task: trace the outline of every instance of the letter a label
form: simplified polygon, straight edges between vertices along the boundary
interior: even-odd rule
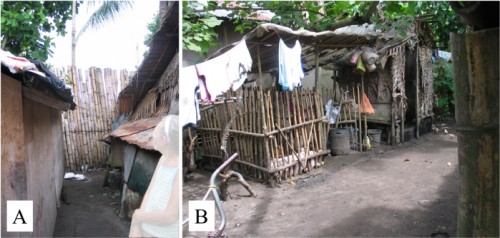
[[[7,211],[6,218],[7,232],[33,232],[33,201],[27,200],[12,200],[7,202]]]
[[[214,231],[215,227],[215,205],[214,201],[189,201],[189,231]]]

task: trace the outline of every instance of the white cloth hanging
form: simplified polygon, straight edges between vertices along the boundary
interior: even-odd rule
[[[301,85],[301,81],[304,76],[301,60],[301,46],[299,41],[297,40],[293,48],[289,48],[280,38],[279,45],[279,83],[285,91],[286,90],[293,91],[293,87]]]
[[[200,117],[199,107],[197,97],[197,91],[199,91],[199,81],[195,66],[190,66],[182,68],[182,78],[180,81],[180,110],[179,120],[182,126],[193,124],[195,126]]]
[[[217,96],[222,94],[231,88],[234,90],[238,89],[243,84],[247,77],[247,73],[251,70],[252,60],[245,41],[243,39],[233,48],[223,54],[205,62],[196,65],[198,76],[204,80],[206,88],[208,100],[212,100]]]

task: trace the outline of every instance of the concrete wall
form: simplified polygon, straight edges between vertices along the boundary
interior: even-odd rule
[[[322,89],[332,89],[333,87],[333,79],[331,79],[333,72],[332,70],[327,70],[320,67],[319,72],[320,70],[320,76],[319,87]],[[315,69],[312,70],[308,72],[305,72],[305,75],[302,81],[303,88],[313,89],[315,86]]]
[[[25,199],[33,200],[34,228],[34,233],[5,233],[5,223],[2,224],[2,236],[24,236],[43,237],[52,236],[57,214],[57,204],[61,192],[64,173],[64,157],[61,118],[60,111],[23,97],[21,83],[8,77],[2,77],[2,134],[2,209],[4,209],[5,200]]]

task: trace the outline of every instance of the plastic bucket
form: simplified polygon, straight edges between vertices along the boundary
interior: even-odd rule
[[[331,142],[330,146],[331,154],[334,155],[346,155],[350,153],[350,133],[348,129],[338,128],[334,128],[336,129],[331,129],[329,133],[329,138]]]
[[[367,133],[371,141],[372,148],[378,148],[380,146],[381,136],[382,131],[378,129],[368,129]]]

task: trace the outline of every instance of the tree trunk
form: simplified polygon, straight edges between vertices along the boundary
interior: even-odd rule
[[[499,113],[499,28],[492,28],[463,35],[451,34],[453,62],[455,78],[456,114],[460,179],[460,186],[458,206],[457,236],[476,237],[499,237]]]
[[[72,34],[71,32],[72,40],[72,58],[71,71],[72,83],[74,83],[76,79],[76,0],[73,0],[72,5]]]

